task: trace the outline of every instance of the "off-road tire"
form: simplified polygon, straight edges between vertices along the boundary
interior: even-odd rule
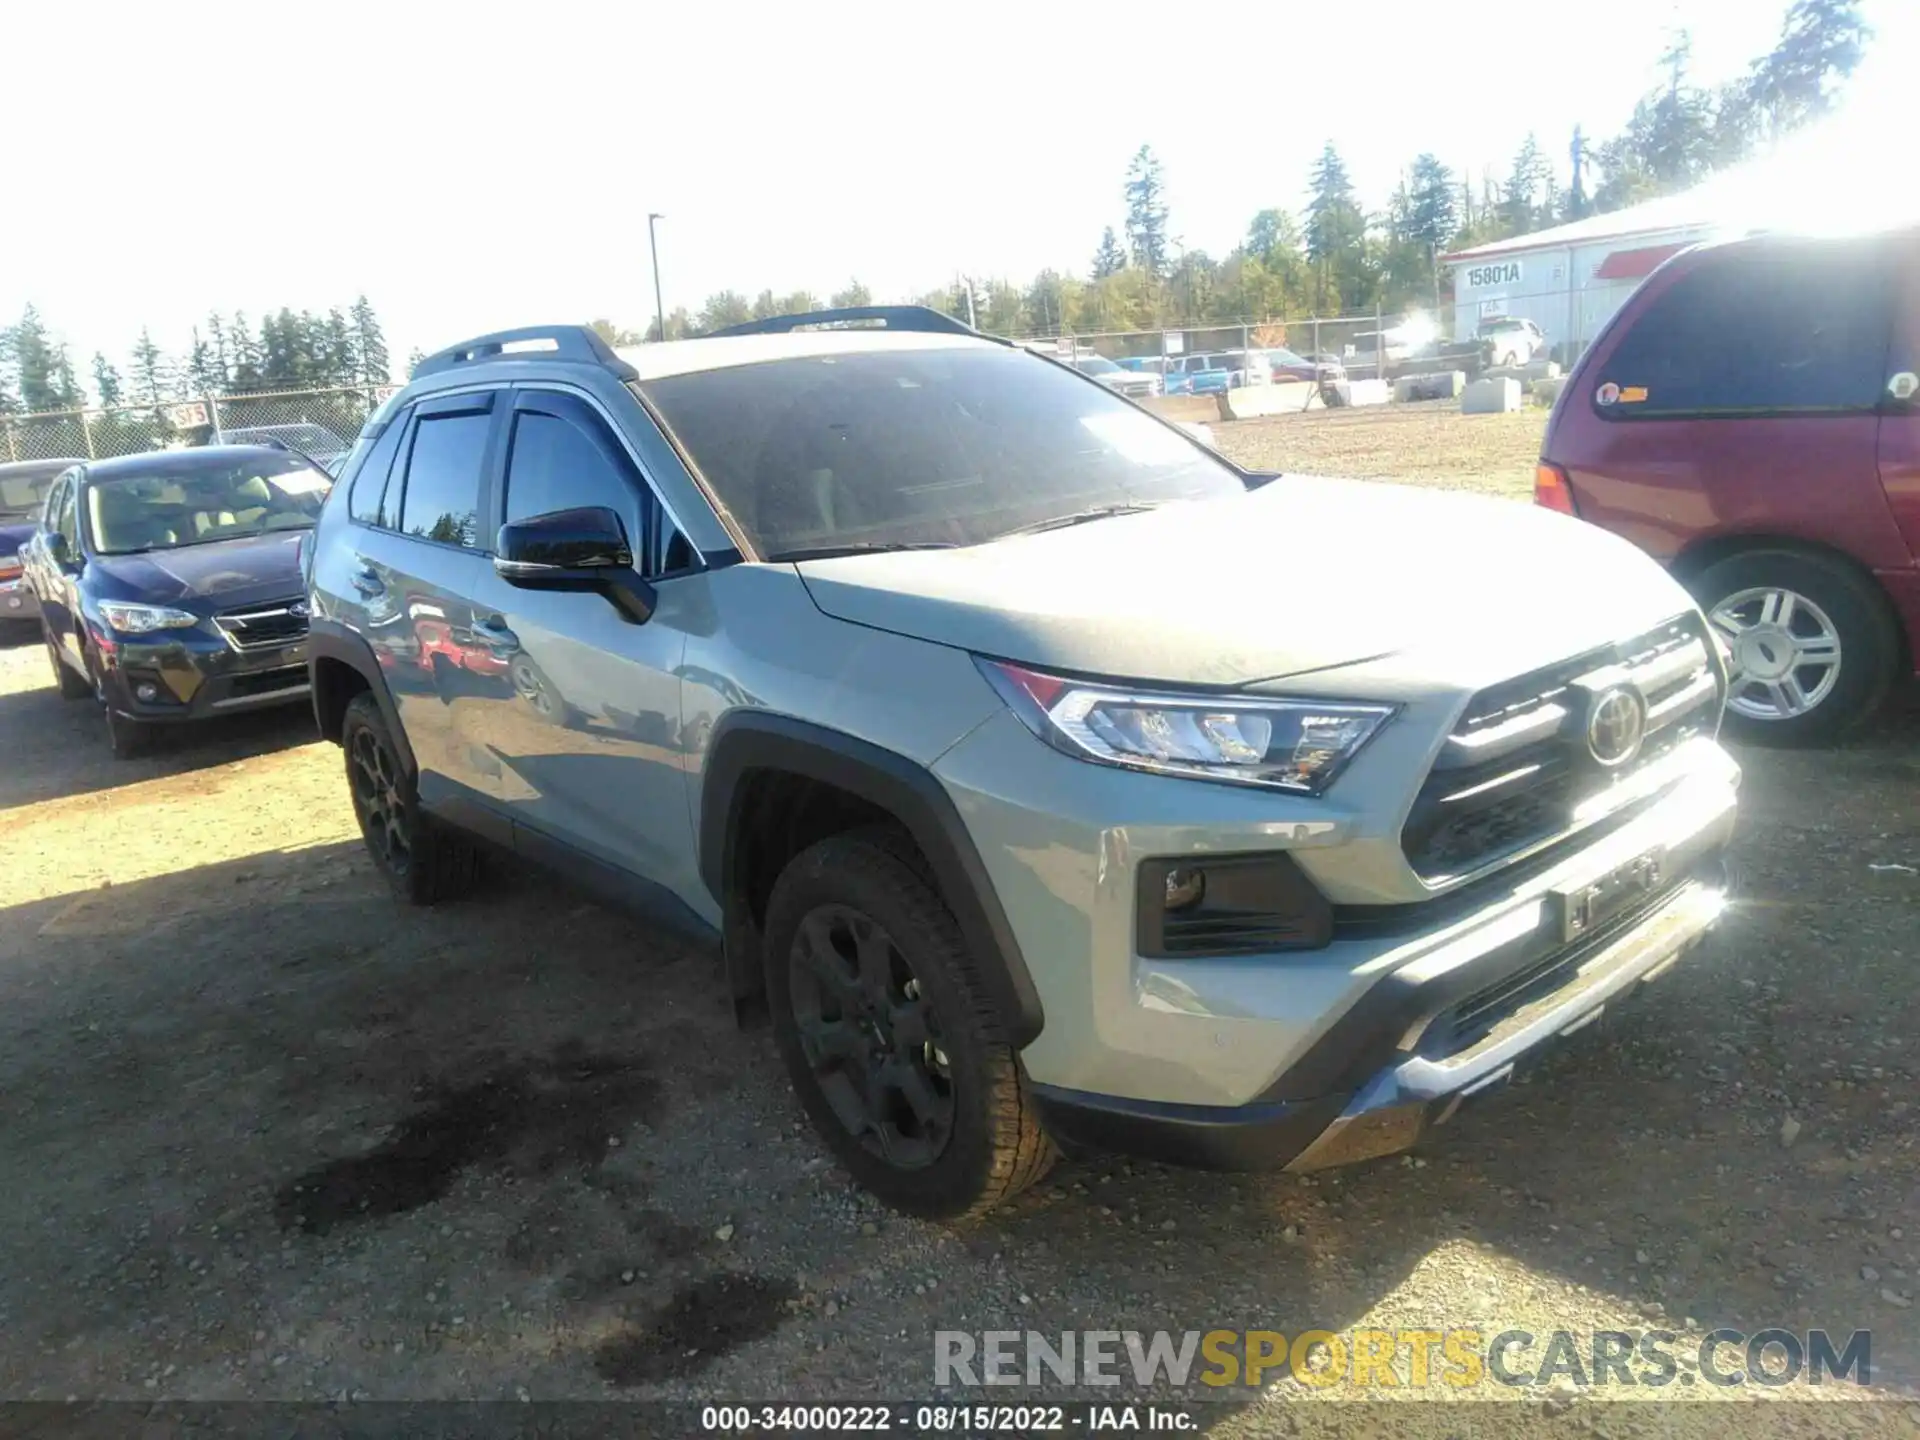
[[[1042,1178],[1058,1155],[1038,1116],[1003,1019],[990,997],[958,926],[912,846],[890,829],[865,829],[822,840],[792,859],[775,883],[765,925],[767,989],[775,1036],[797,1094],[817,1131],[844,1167],[867,1189],[896,1210],[925,1218],[961,1222],[977,1219]],[[835,1111],[800,1041],[792,972],[801,925],[825,907],[870,917],[891,941],[935,1021],[952,1102],[951,1129],[935,1159],[914,1169],[894,1165],[865,1146]]]
[[[1885,600],[1872,583],[1842,562],[1793,550],[1755,550],[1737,554],[1712,564],[1687,580],[1688,587],[1708,615],[1725,599],[1751,589],[1776,588],[1791,591],[1812,601],[1830,619],[1840,642],[1839,672],[1830,691],[1808,711],[1785,718],[1762,719],[1727,710],[1722,728],[1734,740],[1776,746],[1814,746],[1836,742],[1864,725],[1878,712],[1893,682],[1900,651],[1898,628]]]
[[[403,763],[382,713],[372,694],[362,693],[349,702],[343,718],[341,739],[351,800],[369,855],[399,901],[425,907],[466,896],[481,879],[482,855],[477,845],[425,816],[419,808],[414,774]]]

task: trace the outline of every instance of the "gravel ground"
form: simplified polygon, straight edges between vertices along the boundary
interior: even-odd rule
[[[1502,415],[1462,416],[1457,401],[1431,401],[1411,404],[1324,410],[1212,425],[1218,447],[1235,462],[1253,470],[1279,470],[1391,480],[1516,497],[1529,497],[1548,412],[1537,406]]]
[[[1477,1327],[1872,1330],[1875,1379],[1902,1396],[1920,1376],[1920,1201],[1915,1149],[1920,881],[1920,858],[1920,709],[1838,754],[1747,753],[1740,900],[1713,946],[1667,975],[1632,1013],[1575,1037],[1527,1084],[1468,1108],[1409,1157],[1315,1178],[1207,1176],[1107,1160],[1074,1161],[992,1223],[961,1233],[897,1219],[854,1192],[803,1127],[765,1034],[736,1032],[711,965],[533,877],[504,873],[480,899],[428,913],[397,909],[360,854],[335,748],[315,742],[301,712],[234,723],[135,763],[112,762],[93,708],[56,698],[37,642],[0,650],[0,1097],[0,1399],[903,1399],[928,1395],[936,1329]],[[1279,1402],[1353,1396],[1284,1382],[1260,1402],[1207,1408],[1220,1434],[1725,1434],[1719,1406],[1618,1404],[1648,1391],[1494,1395],[1524,1403],[1377,1407]],[[1743,1409],[1737,1433],[1914,1434],[1920,1411],[1906,1398],[1879,1405],[1777,1404]],[[1358,415],[1234,426],[1224,443],[1271,445],[1303,468],[1366,469],[1333,457],[1364,442]],[[1484,432],[1522,459],[1517,426]],[[1834,1398],[1799,1385],[1769,1399]]]

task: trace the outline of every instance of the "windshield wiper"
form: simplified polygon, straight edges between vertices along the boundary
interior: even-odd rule
[[[915,541],[911,542],[858,542],[827,546],[797,548],[771,553],[764,557],[768,562],[785,563],[845,557],[854,555],[957,548],[953,542],[941,541]]]
[[[1049,518],[1003,532],[996,539],[1032,534],[1063,528],[1121,515],[1144,512],[1160,508],[1159,504],[1144,502],[1125,502],[1100,506]]]

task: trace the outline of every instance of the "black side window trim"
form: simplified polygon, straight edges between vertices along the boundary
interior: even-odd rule
[[[418,400],[387,423],[389,427],[404,424],[407,431],[400,439],[380,495],[380,516],[386,525],[353,518],[348,496],[348,521],[414,545],[427,545],[465,555],[492,557],[495,531],[483,521],[492,514],[499,490],[499,469],[505,448],[502,420],[514,407],[494,403],[506,392],[503,386],[489,390],[469,390],[455,396],[431,396]],[[407,470],[413,466],[413,443],[420,433],[420,420],[443,420],[454,415],[489,415],[488,436],[480,464],[480,487],[476,493],[476,515],[482,516],[481,532],[471,545],[457,545],[446,540],[433,540],[401,530],[401,521],[407,501]]]
[[[349,523],[372,529],[391,530],[395,528],[383,523],[388,513],[385,507],[386,495],[403,454],[409,450],[414,410],[412,406],[405,406],[396,411],[380,428],[379,433],[373,436],[365,456],[348,483],[346,499]],[[395,436],[394,449],[387,455],[386,472],[379,478],[379,495],[374,497],[373,513],[376,518],[369,520],[356,513],[362,481],[372,478],[366,472],[389,433]]]
[[[652,583],[696,574],[712,567],[712,562],[695,546],[664,501],[641,456],[618,423],[598,400],[580,389],[560,384],[522,383],[516,386],[514,403],[506,409],[515,417],[525,408],[541,412],[542,397],[558,397],[580,407],[604,427],[627,462],[633,481],[639,485],[637,496],[649,532],[635,549],[644,562],[636,566],[636,572]],[[497,471],[499,478],[490,513],[496,526],[504,522],[506,473],[510,458],[511,423],[503,427]],[[693,563],[666,570],[661,567],[675,535],[693,557]]]

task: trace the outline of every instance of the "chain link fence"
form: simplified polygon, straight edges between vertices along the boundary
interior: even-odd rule
[[[282,443],[326,465],[347,451],[371,414],[397,387],[375,386],[306,391],[268,392],[186,398],[159,404],[0,416],[0,463],[34,460],[102,458],[219,443]]]

